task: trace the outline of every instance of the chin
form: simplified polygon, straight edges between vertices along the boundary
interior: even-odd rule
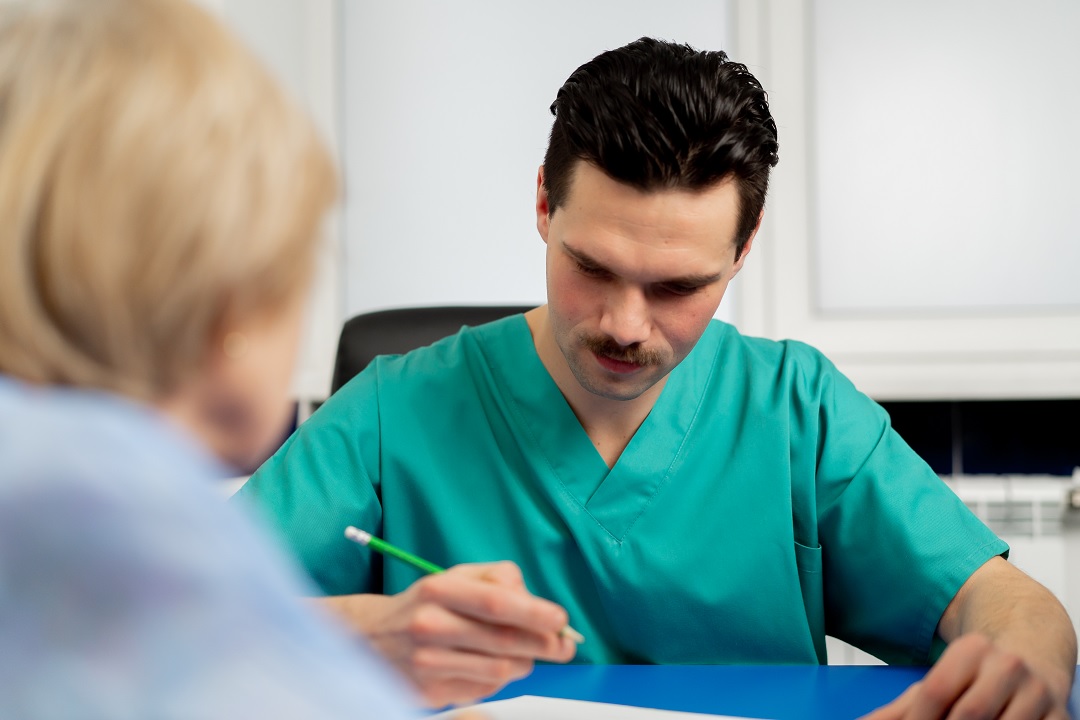
[[[580,386],[591,394],[610,400],[623,401],[635,400],[656,384],[657,378],[650,377],[646,380],[638,378],[633,381],[621,382],[614,382],[609,379],[590,377],[584,373],[574,373]]]
[[[621,401],[631,401],[637,399],[649,389],[652,385],[644,387],[637,386],[631,387],[616,387],[606,391],[594,392],[599,396],[612,400]]]
[[[235,438],[223,451],[218,453],[220,458],[236,470],[239,474],[248,475],[256,470],[279,448],[286,436],[283,427],[282,432],[274,432],[268,436],[264,435],[259,438]]]

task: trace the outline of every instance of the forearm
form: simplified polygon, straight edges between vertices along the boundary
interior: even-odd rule
[[[978,571],[962,589],[946,611],[939,626],[939,633],[947,642],[971,633],[984,635],[1000,648],[1015,653],[1048,682],[1060,699],[1068,697],[1075,673],[1077,660],[1077,639],[1072,623],[1061,603],[1045,588],[1000,558],[995,558]]]

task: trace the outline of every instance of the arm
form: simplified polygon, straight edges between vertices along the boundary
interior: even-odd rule
[[[915,684],[897,700],[868,717],[878,720],[901,718],[969,717],[1068,718],[1066,707],[1077,663],[1077,644],[1073,627],[1063,607],[1045,588],[997,556],[973,573],[944,611],[937,632],[951,645],[921,683]]]
[[[391,596],[364,594],[331,597],[318,600],[361,634],[419,689],[431,706],[470,702],[496,692],[507,683],[530,673],[535,659],[562,662],[570,660],[577,649],[572,641],[558,634],[567,623],[567,613],[558,605],[534,596],[526,590],[518,567],[511,563],[458,565],[443,573],[423,577],[401,593]]]
[[[966,582],[944,613],[939,628],[939,634],[948,642],[972,633],[983,634],[1002,650],[1013,653],[1025,661],[1036,674],[1043,677],[1057,696],[1063,699],[1070,693],[1077,661],[1077,645],[1074,630],[1064,608],[1049,591],[1000,557],[989,561]]]
[[[236,497],[252,505],[285,538],[296,557],[327,598],[318,600],[368,641],[420,690],[428,702],[437,706],[474,700],[529,672],[535,659],[566,662],[575,654],[571,642],[556,635],[567,622],[563,608],[527,593],[517,567],[511,564],[464,565],[418,580],[402,590],[403,583],[391,587],[397,594],[377,594],[387,588],[373,552],[358,550],[341,532],[350,524],[379,531],[384,523],[381,472],[387,455],[402,451],[401,447],[388,449],[386,436],[417,438],[422,436],[420,419],[409,411],[392,413],[380,404],[380,397],[392,396],[391,406],[409,409],[414,403],[392,390],[399,382],[392,377],[380,385],[378,361],[329,399],[244,486]],[[438,472],[438,465],[426,468],[430,475]],[[397,504],[409,501],[395,494]]]

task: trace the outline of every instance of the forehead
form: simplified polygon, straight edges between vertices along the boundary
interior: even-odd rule
[[[735,237],[738,224],[739,200],[736,182],[728,179],[701,190],[674,188],[645,191],[615,180],[591,164],[579,160],[574,170],[565,202],[551,217],[551,229],[566,246],[615,270],[626,264],[641,272],[648,266],[661,275],[720,272],[735,260]]]

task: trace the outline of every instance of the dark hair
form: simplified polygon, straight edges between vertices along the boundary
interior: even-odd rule
[[[698,51],[690,46],[642,38],[623,47],[602,53],[576,70],[561,87],[550,109],[555,117],[544,161],[544,181],[551,214],[566,200],[572,173],[578,160],[590,162],[614,179],[647,191],[666,188],[704,189],[733,176],[740,194],[740,213],[736,241],[737,258],[755,227],[766,197],[770,168],[778,162],[777,127],[769,111],[766,92],[743,64],[732,62],[722,51]]]

